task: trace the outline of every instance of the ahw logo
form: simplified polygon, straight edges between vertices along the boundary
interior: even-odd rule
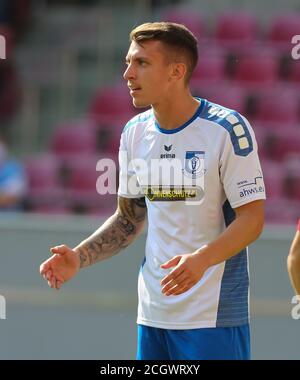
[[[170,151],[172,149],[172,145],[168,146],[164,145],[164,149],[167,151]]]

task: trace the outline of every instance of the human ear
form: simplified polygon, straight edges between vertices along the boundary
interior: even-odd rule
[[[180,80],[184,78],[186,74],[187,69],[186,64],[182,63],[173,63],[172,65],[172,69],[171,78],[175,80]]]

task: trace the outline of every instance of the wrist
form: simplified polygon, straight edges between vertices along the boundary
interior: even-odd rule
[[[78,247],[73,248],[73,251],[78,261],[78,270],[79,270],[84,267],[88,265],[86,261],[86,256],[83,251],[81,247],[80,246],[76,246]]]
[[[193,254],[198,257],[199,262],[201,262],[201,267],[207,269],[212,265],[213,265],[210,260],[210,255],[206,245],[196,250]]]

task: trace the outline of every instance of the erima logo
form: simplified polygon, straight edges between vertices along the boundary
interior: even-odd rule
[[[165,154],[161,154],[160,157],[161,159],[166,158],[175,158],[175,154],[167,153]],[[172,149],[172,143],[170,146],[164,145],[164,149],[168,152]]]
[[[160,158],[175,158],[175,154],[162,154],[161,153]]]

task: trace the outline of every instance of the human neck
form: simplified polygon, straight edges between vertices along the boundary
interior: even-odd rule
[[[189,120],[195,113],[199,106],[199,101],[192,97],[189,91],[183,95],[177,97],[175,96],[168,99],[161,103],[153,105],[152,106],[156,120],[161,128],[169,130],[175,129],[179,127]]]

